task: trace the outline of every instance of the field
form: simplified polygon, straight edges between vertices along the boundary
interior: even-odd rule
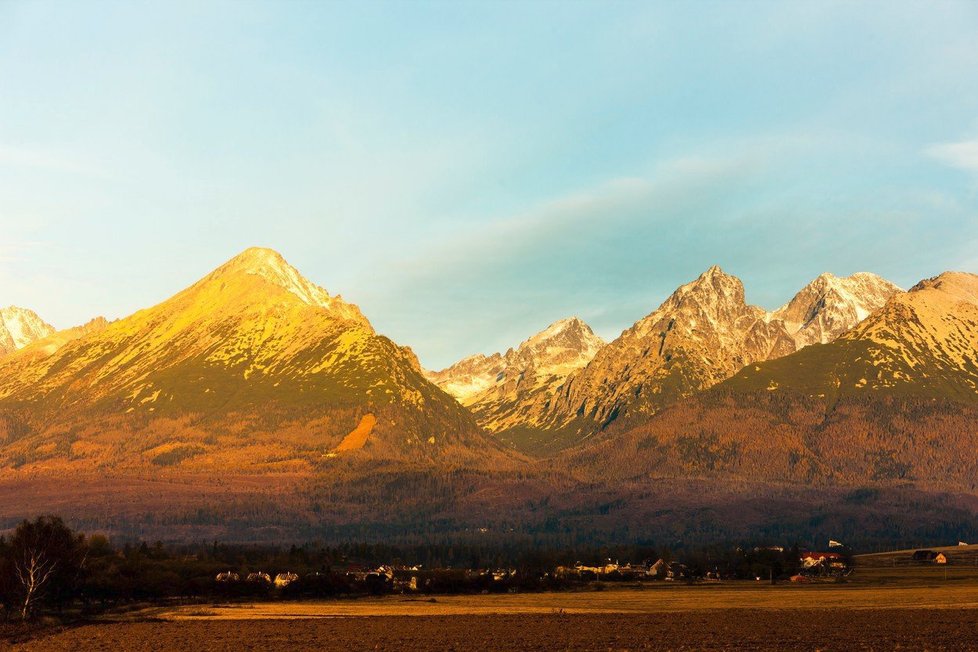
[[[932,611],[919,609],[864,610],[850,613],[839,609],[740,610],[706,610],[668,614],[545,614],[496,615],[492,616],[351,617],[296,620],[202,620],[167,622],[142,622],[81,627],[13,648],[22,651],[87,650],[121,651],[206,650],[224,651],[249,650],[482,650],[798,650],[965,650],[978,648],[974,610],[947,610],[936,617]]]
[[[875,567],[854,575],[847,584],[779,585],[745,582],[690,586],[665,583],[563,593],[419,597],[396,596],[317,602],[274,602],[251,604],[216,604],[152,608],[115,616],[110,620],[70,628],[12,646],[14,650],[134,650],[339,650],[362,649],[391,650],[655,650],[887,650],[902,649],[957,650],[978,649],[978,569],[973,567],[941,569],[920,567],[901,579],[890,570]]]

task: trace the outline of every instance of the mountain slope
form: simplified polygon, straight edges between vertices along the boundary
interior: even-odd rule
[[[55,332],[54,328],[45,322],[34,312],[28,309],[12,306],[0,309],[0,356],[23,348],[33,342],[48,336]]]
[[[948,272],[891,297],[885,306],[830,344],[810,346],[783,358],[750,365],[714,388],[676,405],[647,421],[606,435],[589,448],[569,454],[566,465],[576,468],[596,461],[624,478],[657,475],[708,477],[816,485],[871,486],[911,484],[925,490],[974,492],[978,453],[974,424],[978,421],[978,275]]]
[[[45,358],[28,348],[0,361],[0,412],[17,438],[2,451],[10,461],[36,463],[134,465],[150,463],[208,467],[241,464],[279,468],[306,468],[319,462],[369,415],[377,422],[355,454],[386,459],[464,459],[477,464],[496,455],[496,448],[479,433],[470,416],[455,401],[424,379],[414,353],[377,334],[357,308],[307,281],[274,251],[256,248],[247,250],[174,297],[66,343]]]
[[[555,322],[504,354],[470,356],[442,371],[428,374],[430,379],[472,410],[480,424],[491,431],[497,432],[536,422],[555,391],[570,374],[586,365],[605,343],[583,321],[575,317]]]

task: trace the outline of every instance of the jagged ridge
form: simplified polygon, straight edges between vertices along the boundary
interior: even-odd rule
[[[604,344],[586,323],[575,316],[555,322],[504,354],[470,356],[442,371],[430,373],[428,377],[472,410],[481,425],[492,431],[497,432],[537,421],[555,391],[570,374],[586,365]]]

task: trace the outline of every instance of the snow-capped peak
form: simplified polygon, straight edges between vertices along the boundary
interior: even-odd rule
[[[815,343],[828,343],[853,327],[884,305],[889,298],[902,291],[899,287],[873,273],[859,272],[846,277],[839,277],[829,273],[821,274],[798,293],[786,304],[769,315],[770,319],[781,320],[800,348]]]
[[[225,267],[261,277],[285,289],[301,299],[306,304],[324,307],[330,307],[332,299],[326,290],[308,281],[277,252],[271,249],[258,247],[254,247],[246,250],[230,261]]]
[[[272,249],[260,247],[252,247],[239,254],[213,272],[208,278],[217,277],[229,274],[240,273],[257,276],[286,290],[306,304],[327,309],[340,317],[366,323],[365,319],[356,306],[345,302],[340,295],[332,296],[323,288],[309,281],[295,268],[289,264],[282,255]]]
[[[605,343],[586,323],[576,317],[558,320],[503,354],[496,353],[490,356],[477,355],[464,358],[445,370],[428,374],[429,379],[475,411],[481,423],[494,431],[517,425],[523,410],[529,409],[557,387],[572,373],[585,366]]]
[[[53,327],[42,320],[34,311],[14,306],[0,309],[0,354],[18,350],[39,339],[46,337],[56,331]]]
[[[592,329],[576,316],[554,322],[542,331],[525,340],[515,351],[511,350],[505,355],[511,366],[522,368],[533,365],[538,374],[564,376],[588,363],[604,343],[602,339],[593,333]]]
[[[596,341],[600,342],[600,338],[595,337],[589,326],[577,317],[571,317],[556,321],[523,342],[517,350],[529,349],[537,347],[543,343],[560,338],[573,338],[592,343]]]

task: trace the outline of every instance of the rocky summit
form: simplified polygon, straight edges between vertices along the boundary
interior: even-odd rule
[[[555,322],[503,354],[470,356],[442,371],[430,373],[429,378],[472,410],[481,425],[494,433],[538,422],[555,392],[572,373],[587,365],[604,343],[585,322],[576,317]]]
[[[817,343],[824,344],[834,340],[880,308],[894,295],[902,291],[899,287],[872,273],[858,273],[842,278],[826,273],[819,276],[804,288],[787,304],[770,314],[770,320],[780,320],[794,339],[798,349]]]
[[[55,332],[55,328],[42,320],[38,314],[31,310],[14,306],[0,309],[0,356],[20,349]]]
[[[905,293],[896,294],[880,309],[827,346],[807,349],[787,358],[744,368],[727,385],[732,388],[804,395],[831,402],[847,396],[875,396],[898,395],[948,399],[969,403],[978,401],[978,275],[947,271],[936,277],[922,281]]]
[[[551,390],[546,399],[523,411],[519,423],[504,422],[509,430],[496,428],[502,436],[529,450],[552,451],[577,442],[618,420],[647,418],[667,406],[725,380],[750,363],[780,358],[814,342],[832,341],[878,309],[900,289],[876,275],[861,273],[843,279],[824,273],[798,293],[788,304],[772,313],[746,303],[743,282],[714,265],[692,282],[677,289],[662,305],[598,351],[589,363],[570,373],[562,385]]]
[[[823,487],[836,486],[905,487],[973,494],[978,463],[974,424],[978,416],[978,275],[947,272],[890,297],[884,306],[829,344],[808,347],[779,359],[749,365],[729,379],[642,422],[608,432],[587,449],[569,453],[565,464],[597,464],[614,471],[618,480],[650,476],[700,476]]]

